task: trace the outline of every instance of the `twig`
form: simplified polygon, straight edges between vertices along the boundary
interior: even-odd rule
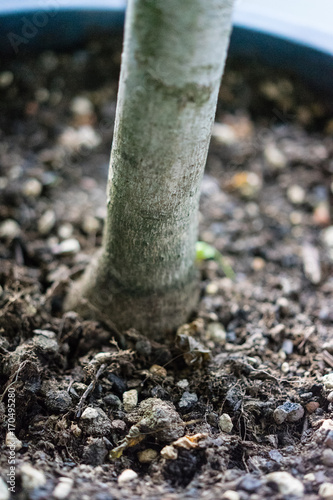
[[[96,373],[95,378],[91,382],[83,394],[78,404],[76,415],[77,418],[81,418],[80,417],[82,413],[82,407],[90,393],[93,391],[99,378],[105,369],[107,365],[106,364],[102,364]]]

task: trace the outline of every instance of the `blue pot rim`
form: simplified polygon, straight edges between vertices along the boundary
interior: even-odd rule
[[[279,9],[266,0],[236,0],[236,7],[233,20],[234,27],[230,44],[229,53],[259,63],[263,63],[295,73],[318,90],[333,96],[333,36],[329,36],[330,25],[326,23],[321,29],[320,19],[333,19],[333,0],[279,0]],[[126,0],[0,0],[0,53],[6,56],[13,57],[23,49],[23,54],[44,49],[63,50],[80,44],[96,34],[109,34],[123,28]],[[317,17],[312,19],[302,16],[306,12],[309,17],[309,12],[318,13]],[[320,4],[329,5],[328,11],[321,11]],[[291,8],[283,10],[280,2]],[[32,35],[24,39],[24,34],[30,31]],[[24,32],[24,27],[30,23],[30,28]],[[295,6],[303,7],[295,11]],[[312,21],[314,28],[310,28]]]
[[[279,6],[272,4],[266,0],[236,0],[233,22],[236,27],[260,32],[306,46],[325,53],[333,55],[333,31],[330,26],[330,21],[333,17],[333,2],[329,0],[291,0],[279,0]],[[55,11],[96,12],[125,12],[127,1],[123,0],[1,0],[0,9],[0,16],[17,15],[23,16],[32,12],[45,11],[51,9]]]

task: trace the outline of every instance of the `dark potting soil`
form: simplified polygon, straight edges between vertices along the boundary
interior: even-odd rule
[[[244,61],[228,61],[218,107],[206,172],[203,180],[200,217],[200,238],[220,250],[236,272],[236,282],[225,277],[215,260],[201,262],[201,299],[192,323],[179,329],[177,338],[164,345],[147,340],[142,331],[115,332],[108,322],[83,321],[75,312],[64,313],[61,305],[70,281],[78,277],[101,242],[105,207],[105,188],[115,112],[121,43],[118,38],[109,45],[96,41],[71,53],[45,52],[2,62],[0,74],[0,253],[0,372],[1,414],[0,499],[7,499],[7,474],[15,472],[16,498],[36,500],[56,498],[109,500],[147,498],[168,500],[181,498],[232,499],[333,498],[333,382],[332,291],[333,233],[332,218],[333,116],[327,101],[291,76]],[[12,420],[15,394],[15,426],[7,427]],[[9,469],[15,454],[15,470]]]

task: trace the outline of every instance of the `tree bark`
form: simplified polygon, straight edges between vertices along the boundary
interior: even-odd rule
[[[174,328],[185,322],[196,304],[198,296],[197,275],[195,264],[195,246],[198,234],[198,209],[201,180],[205,165],[220,83],[229,40],[233,0],[130,0],[127,8],[124,45],[108,185],[108,209],[102,250],[70,293],[66,306],[82,312],[90,310],[99,311],[122,329],[133,327],[154,338],[161,339],[166,331]]]

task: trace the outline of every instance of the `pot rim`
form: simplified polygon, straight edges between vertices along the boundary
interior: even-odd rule
[[[333,2],[329,0],[284,0],[279,0],[279,4],[263,0],[236,0],[233,21],[234,26],[268,34],[333,55],[333,33],[331,21],[333,17]],[[125,12],[127,0],[1,0],[0,9],[0,15],[18,15],[51,9],[61,11],[109,11]]]

